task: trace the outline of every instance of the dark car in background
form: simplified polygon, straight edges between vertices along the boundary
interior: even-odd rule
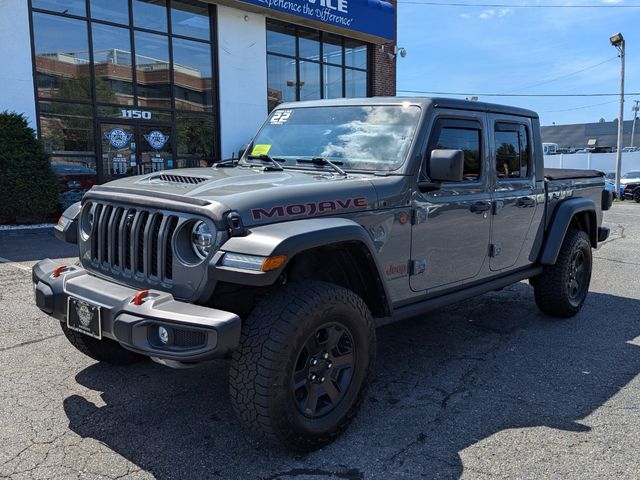
[[[59,202],[62,210],[81,200],[83,196],[90,188],[96,184],[96,170],[82,164],[74,163],[52,163],[52,168],[57,177],[60,188],[60,193]]]

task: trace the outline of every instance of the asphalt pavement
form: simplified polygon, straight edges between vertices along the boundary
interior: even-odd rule
[[[225,360],[190,370],[174,370],[149,362],[123,368],[96,363],[68,345],[57,322],[39,311],[32,302],[30,266],[45,256],[73,262],[74,247],[59,242],[47,231],[0,233],[0,478],[23,479],[85,478],[90,479],[147,478],[172,479],[350,479],[489,478],[638,479],[640,472],[640,205],[626,201],[605,213],[605,224],[612,229],[611,238],[595,252],[591,292],[580,315],[568,320],[547,319],[536,309],[531,288],[524,282],[378,331],[378,362],[369,394],[356,421],[334,444],[308,455],[294,455],[248,439],[232,411],[227,390],[228,364]]]

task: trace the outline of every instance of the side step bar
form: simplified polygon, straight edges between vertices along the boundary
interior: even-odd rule
[[[376,319],[376,326],[380,327],[389,324],[426,313],[430,311],[474,297],[492,291],[497,290],[525,279],[533,277],[542,273],[543,267],[539,266],[529,268],[512,273],[505,276],[489,280],[489,281],[470,286],[464,286],[459,290],[428,299],[412,304],[394,309],[393,316]]]

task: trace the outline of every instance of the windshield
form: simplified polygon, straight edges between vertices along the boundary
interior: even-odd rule
[[[632,172],[628,172],[622,176],[626,179],[631,178],[640,178],[640,171],[633,171]]]
[[[274,111],[256,137],[248,152],[250,156],[267,155],[277,160],[284,166],[302,165],[305,160],[322,158],[327,159],[347,170],[391,171],[400,167],[404,161],[416,130],[421,109],[416,106],[388,105],[390,106],[343,106],[294,108]]]

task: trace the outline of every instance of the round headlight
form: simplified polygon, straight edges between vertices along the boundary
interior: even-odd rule
[[[81,231],[85,240],[89,237],[93,228],[94,218],[94,214],[95,206],[88,202],[83,208],[81,215],[80,222]]]
[[[202,221],[197,221],[193,228],[191,236],[193,249],[197,256],[202,259],[206,258],[215,242],[216,233],[211,231],[208,225]]]

